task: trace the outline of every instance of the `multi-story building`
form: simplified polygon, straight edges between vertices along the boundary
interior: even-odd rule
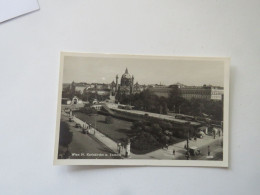
[[[193,98],[196,99],[217,100],[215,101],[222,100],[224,91],[223,87],[211,86],[212,85],[206,86],[208,85],[204,85],[202,86],[186,86],[178,87],[178,95],[182,97],[189,100]]]
[[[222,87],[213,87],[212,85],[211,90],[211,99],[214,100],[223,100],[224,96],[224,88]]]
[[[161,97],[165,97],[167,98],[172,93],[184,98],[188,100],[195,99],[201,99],[214,100],[218,101],[223,99],[224,90],[223,87],[213,86],[209,85],[197,86],[187,86],[180,84],[174,84],[176,85],[164,86],[154,86],[149,88],[149,90],[153,92],[155,94]]]
[[[150,85],[148,89],[156,95],[160,97],[163,97],[168,98],[170,94],[173,89],[174,88],[168,87],[170,86],[160,85]]]

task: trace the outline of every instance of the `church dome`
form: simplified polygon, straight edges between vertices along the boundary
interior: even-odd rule
[[[131,75],[130,74],[126,74],[126,73],[122,75],[122,79],[123,78],[131,79]]]
[[[122,78],[131,79],[131,76],[128,72],[128,70],[127,67],[125,72],[122,76]]]

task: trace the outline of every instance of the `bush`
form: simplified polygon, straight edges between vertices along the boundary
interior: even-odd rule
[[[158,135],[162,133],[162,129],[159,124],[155,123],[154,123],[151,128],[151,133],[156,134],[154,135]]]
[[[151,134],[144,132],[142,132],[141,135],[136,137],[132,140],[131,145],[132,148],[141,151],[139,150],[143,151],[148,150],[152,150],[160,146],[160,144]]]
[[[172,130],[173,128],[173,127],[172,123],[164,121],[161,121],[160,123],[160,127],[164,130]]]
[[[107,116],[105,119],[106,123],[108,124],[112,124],[113,122],[113,118],[111,116]]]

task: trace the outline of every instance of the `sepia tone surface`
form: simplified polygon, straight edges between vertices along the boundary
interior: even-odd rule
[[[229,58],[207,58],[127,55],[99,54],[61,53],[61,61],[55,149],[54,164],[79,165],[143,165],[166,166],[205,166],[228,167],[228,110],[229,88]]]

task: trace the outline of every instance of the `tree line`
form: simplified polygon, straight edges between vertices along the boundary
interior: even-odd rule
[[[188,100],[183,98],[174,90],[170,91],[168,97],[160,97],[156,95],[148,89],[147,89],[139,93],[133,94],[131,95],[121,94],[117,96],[118,101],[123,104],[128,104],[134,106],[134,109],[163,114],[167,114],[170,111],[176,113],[187,114],[185,115],[199,116],[203,113],[209,115],[212,119],[220,121],[224,120],[223,119],[223,101],[217,101],[202,99],[194,99]]]

